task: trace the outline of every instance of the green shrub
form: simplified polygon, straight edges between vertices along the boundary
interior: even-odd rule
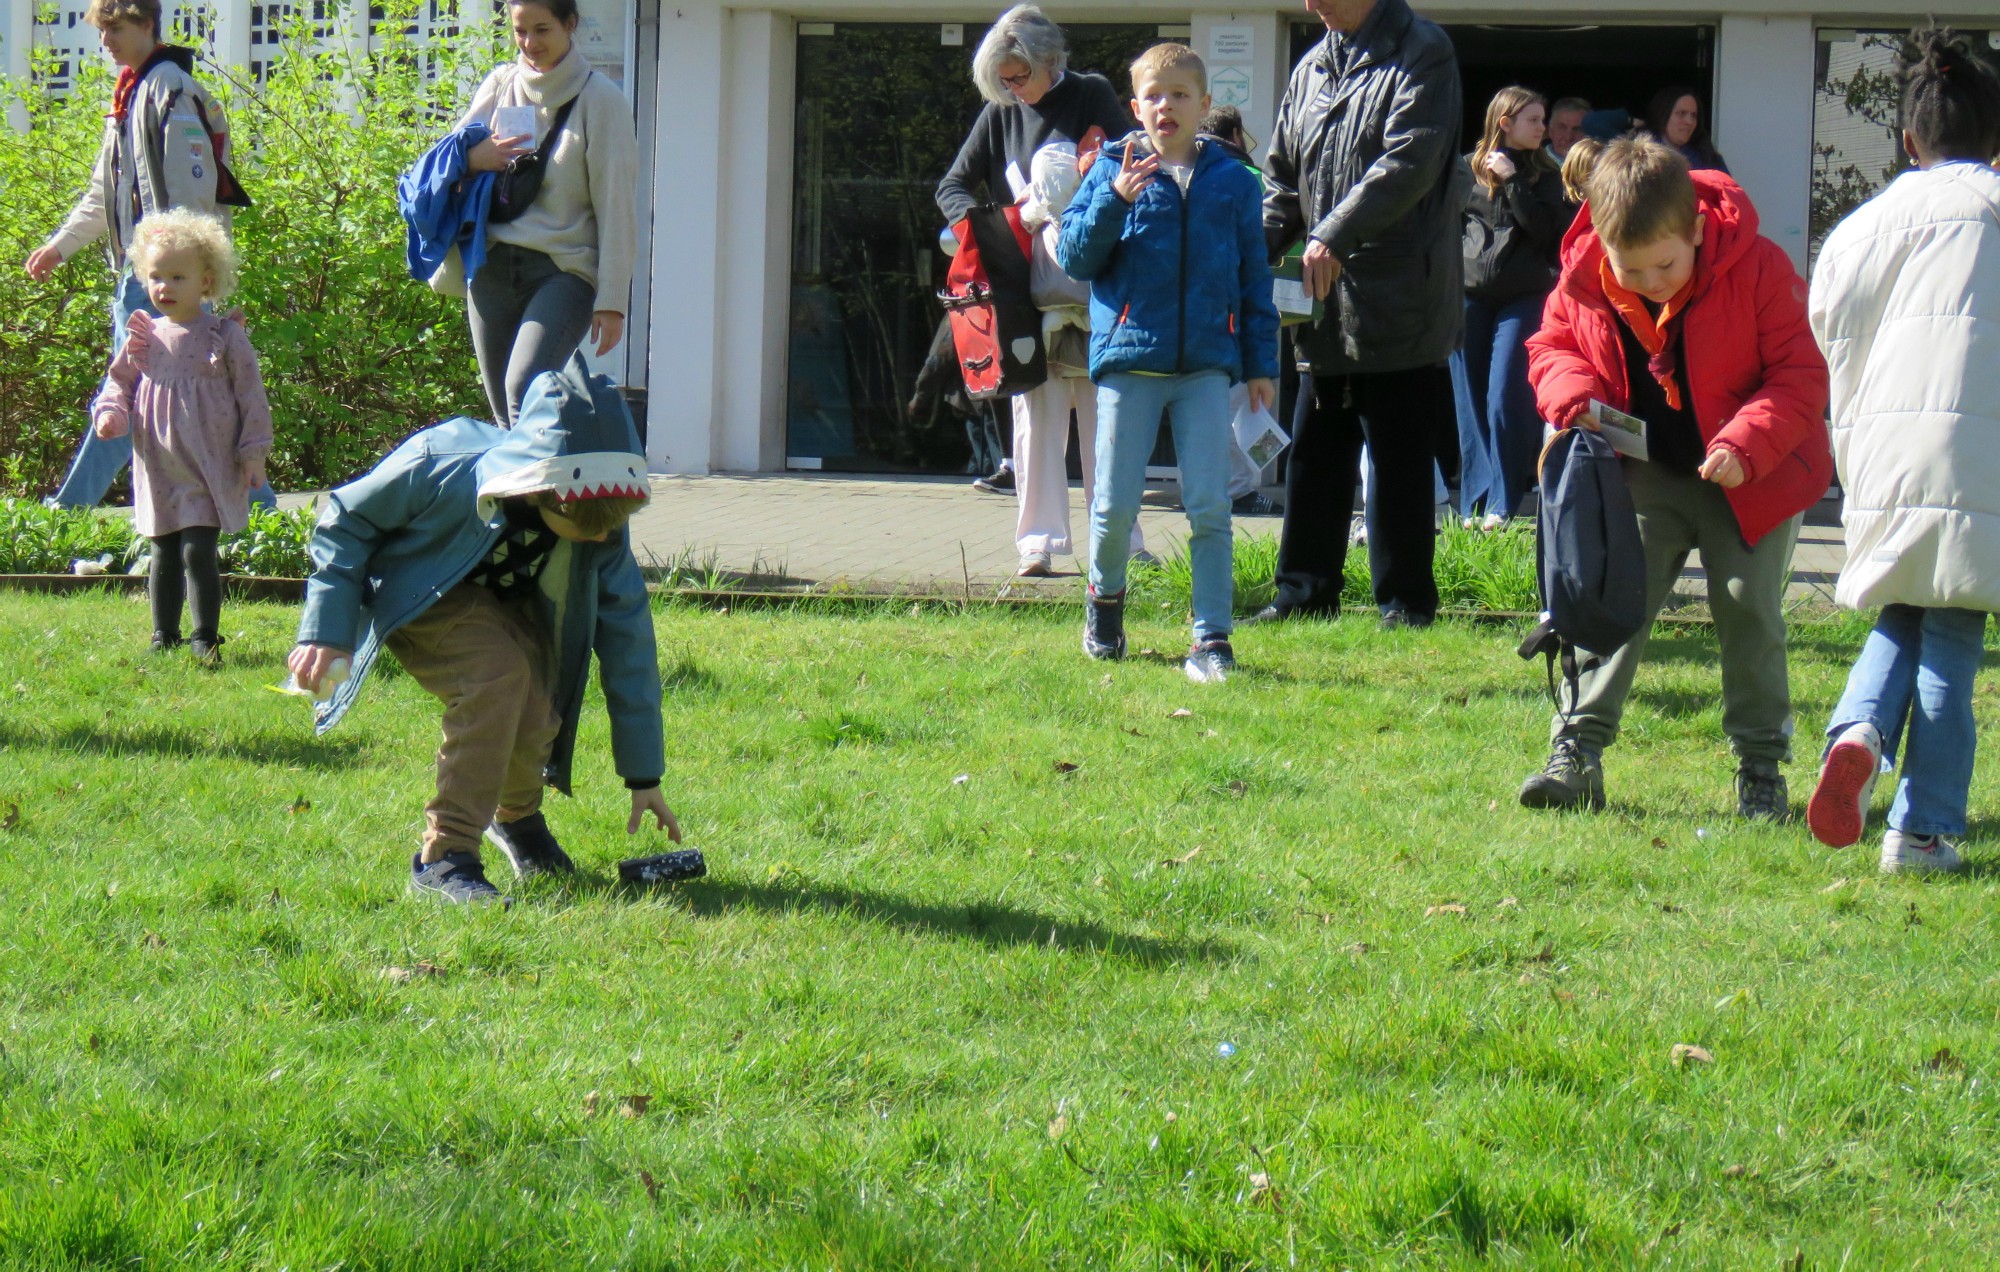
[[[396,176],[453,124],[479,75],[508,54],[504,29],[483,6],[464,4],[468,34],[419,50],[402,31],[419,0],[387,0],[365,56],[341,42],[317,52],[301,8],[283,28],[282,49],[263,84],[205,59],[199,71],[230,114],[233,166],[257,204],[234,218],[234,234],[244,265],[239,295],[273,406],[276,434],[270,475],[280,487],[322,487],[355,475],[409,433],[456,413],[485,414],[462,301],[438,296],[406,273],[403,226],[395,206]],[[30,124],[25,134],[0,128],[0,194],[10,210],[0,225],[0,490],[12,494],[46,493],[59,480],[84,426],[83,410],[108,362],[110,272],[96,248],[82,250],[44,285],[28,280],[18,264],[59,226],[90,173],[112,82],[104,62],[91,58],[68,97],[56,99],[31,82],[0,78],[0,107],[17,104]]]
[[[70,574],[77,560],[96,561],[108,558],[107,568],[117,573],[148,554],[149,541],[133,533],[129,517],[91,509],[48,508],[33,500],[0,498],[0,574]],[[241,533],[224,537],[219,544],[222,570],[229,574],[292,578],[304,577],[311,570],[307,548],[316,517],[312,509],[251,510],[249,526]]]

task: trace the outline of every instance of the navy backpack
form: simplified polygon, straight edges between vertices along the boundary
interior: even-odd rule
[[[1542,621],[1519,648],[1522,658],[1548,657],[1552,695],[1558,658],[1574,695],[1578,665],[1576,651],[1607,658],[1638,633],[1647,623],[1645,561],[1634,504],[1617,453],[1602,435],[1580,427],[1559,430],[1543,450],[1540,465],[1537,541],[1537,573],[1544,606]]]

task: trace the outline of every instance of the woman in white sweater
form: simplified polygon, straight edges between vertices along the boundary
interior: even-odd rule
[[[463,122],[487,123],[496,133],[467,152],[472,169],[501,173],[534,155],[543,159],[540,189],[525,206],[493,207],[506,220],[488,219],[486,258],[469,285],[468,310],[473,342],[495,423],[511,427],[527,386],[537,374],[563,366],[587,335],[598,356],[607,353],[622,340],[636,253],[637,142],[629,105],[617,86],[590,68],[572,38],[579,21],[575,0],[510,0],[508,12],[519,57],[493,71],[478,88]],[[532,110],[533,130],[523,126]]]
[[[1820,249],[1811,284],[1810,319],[1831,371],[1832,441],[1843,488],[1848,553],[1836,592],[1841,605],[1882,609],[1832,717],[1822,773],[1808,808],[1808,824],[1820,841],[1841,848],[1861,839],[1875,777],[1905,731],[1902,767],[1879,860],[1882,871],[1952,871],[1963,865],[1952,839],[1964,834],[1976,736],[1972,698],[1989,613],[2000,611],[2000,176],[1990,164],[2000,149],[2000,79],[1954,33],[1932,29],[1916,33],[1906,54],[1902,144],[1916,165],[1836,227]]]

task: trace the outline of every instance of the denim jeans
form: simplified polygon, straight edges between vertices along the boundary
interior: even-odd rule
[[[45,501],[55,507],[93,507],[101,503],[118,475],[132,462],[131,434],[108,440],[98,438],[87,420],[81,443],[69,471],[56,493]],[[144,287],[128,267],[120,276],[113,293],[111,308],[113,361],[123,349],[128,337],[127,322],[133,312],[144,312],[159,318],[160,312],[151,303]],[[268,482],[250,492],[251,506],[271,509],[276,507],[275,493]]]
[[[1539,330],[1544,299],[1533,296],[1499,306],[1467,298],[1464,304],[1465,327],[1462,350],[1452,356],[1453,381],[1461,459],[1460,514],[1472,517],[1478,510],[1510,517],[1533,482],[1544,429],[1528,378],[1525,341]]]
[[[1170,412],[1175,452],[1180,471],[1182,503],[1190,524],[1189,552],[1192,575],[1194,640],[1226,639],[1233,627],[1233,545],[1228,492],[1231,440],[1228,376],[1219,370],[1169,376],[1151,376],[1117,372],[1107,373],[1097,386],[1098,426],[1095,491],[1091,509],[1090,582],[1093,595],[1114,597],[1125,590],[1130,538],[1144,490],[1145,468],[1157,441],[1163,414]]]
[[[1872,723],[1883,739],[1885,757],[1893,761],[1907,721],[1907,747],[1888,825],[1910,835],[1964,835],[1976,737],[1973,704],[1974,681],[1983,657],[1986,614],[1979,611],[1892,604],[1885,606],[1852,669],[1828,731],[1829,740],[1852,723]]]

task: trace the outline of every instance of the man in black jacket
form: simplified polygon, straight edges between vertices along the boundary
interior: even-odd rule
[[[1459,157],[1462,97],[1455,51],[1442,29],[1412,12],[1406,0],[1306,0],[1329,34],[1294,70],[1281,105],[1266,167],[1265,228],[1274,255],[1306,236],[1303,273],[1309,292],[1326,300],[1324,319],[1296,330],[1302,359],[1312,366],[1310,397],[1295,425],[1274,603],[1260,618],[1337,614],[1360,446],[1366,438],[1375,474],[1367,509],[1372,584],[1384,627],[1429,625],[1439,604],[1433,570],[1433,471],[1440,441],[1456,426],[1447,361],[1463,326],[1460,218],[1471,179]]]

